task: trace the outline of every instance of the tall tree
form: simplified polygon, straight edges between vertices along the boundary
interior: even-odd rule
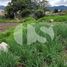
[[[30,9],[29,6],[29,5],[31,2],[31,0],[12,0],[11,3],[10,2],[6,8],[6,10],[7,16],[11,18],[12,17],[13,19],[15,14],[16,15],[19,10],[20,12],[24,10]]]
[[[6,13],[7,17],[12,18],[14,18],[17,14],[18,13],[22,16],[26,16],[31,13],[32,9],[36,10],[34,9],[38,7],[39,8],[41,8],[39,7],[44,8],[46,4],[46,0],[12,0],[8,5],[6,8]]]

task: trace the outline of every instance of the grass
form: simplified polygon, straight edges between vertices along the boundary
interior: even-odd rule
[[[0,19],[0,23],[11,23],[15,22],[16,24],[17,20],[13,19]]]
[[[23,45],[19,45],[14,39],[13,32],[14,34],[14,28],[4,32],[0,33],[0,43],[4,41],[5,42],[9,45],[9,51],[7,53],[1,52],[0,55],[0,67],[17,67],[17,65],[21,64],[26,67],[67,67],[67,65],[65,61],[67,61],[66,59],[67,59],[65,52],[67,47],[67,41],[66,43],[67,37],[67,23],[63,22],[62,21],[62,25],[60,22],[56,23],[51,23],[49,24],[47,23],[41,25],[48,27],[49,29],[50,24],[52,24],[53,26],[55,36],[53,40],[50,40],[50,37],[45,34],[40,31],[39,30],[40,24],[37,22],[41,21],[45,21],[45,19],[43,18],[47,18],[46,21],[49,17],[50,18],[50,16],[48,17],[46,17],[42,18],[38,20],[36,20],[32,18],[30,18],[30,17],[26,19],[22,22],[24,26],[23,26],[22,30],[24,30],[24,43]],[[26,28],[27,24],[32,24],[30,23],[35,23],[36,31],[37,29],[38,34],[42,36],[45,35],[46,38],[47,36],[48,42],[44,43],[41,43],[37,42],[30,45],[26,44],[26,34],[27,34],[26,30],[27,30]],[[55,17],[54,17],[55,20],[57,18]],[[52,17],[51,15],[51,18],[54,18]],[[65,15],[64,17],[66,17]],[[19,31],[20,33],[20,30]]]
[[[53,18],[54,22],[67,22],[67,15],[60,15],[56,16],[46,16],[38,20],[40,22],[49,22],[51,18],[52,20]]]
[[[56,16],[45,16],[42,18],[38,19],[38,22],[49,22],[51,18],[52,20],[53,18],[54,22],[67,22],[67,15],[58,15]],[[3,17],[0,17],[0,23],[4,23],[2,22],[6,23],[11,22],[26,22],[27,20],[27,23],[29,19],[31,22],[34,22],[31,20],[36,20],[34,18],[30,17],[24,18],[19,20],[17,19],[7,19]]]
[[[22,21],[22,20],[17,19],[13,19],[7,18],[0,16],[0,23],[11,23],[15,22],[16,23]]]

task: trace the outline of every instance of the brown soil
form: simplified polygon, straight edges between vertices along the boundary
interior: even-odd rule
[[[18,23],[0,23],[0,32],[5,31],[8,29],[11,29],[9,28],[14,27],[18,25]]]

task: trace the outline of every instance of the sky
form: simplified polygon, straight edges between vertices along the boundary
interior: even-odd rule
[[[56,6],[63,5],[67,6],[67,0],[48,0],[51,6]],[[9,2],[12,0],[0,0],[0,5],[2,5],[6,6],[8,3]]]
[[[7,6],[8,2],[12,1],[10,0],[0,0],[0,5],[2,5]]]
[[[57,6],[62,5],[67,6],[67,0],[49,0],[49,2],[51,5],[52,6]]]

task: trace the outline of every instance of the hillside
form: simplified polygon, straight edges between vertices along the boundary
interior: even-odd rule
[[[4,10],[5,6],[0,5],[0,10]]]

